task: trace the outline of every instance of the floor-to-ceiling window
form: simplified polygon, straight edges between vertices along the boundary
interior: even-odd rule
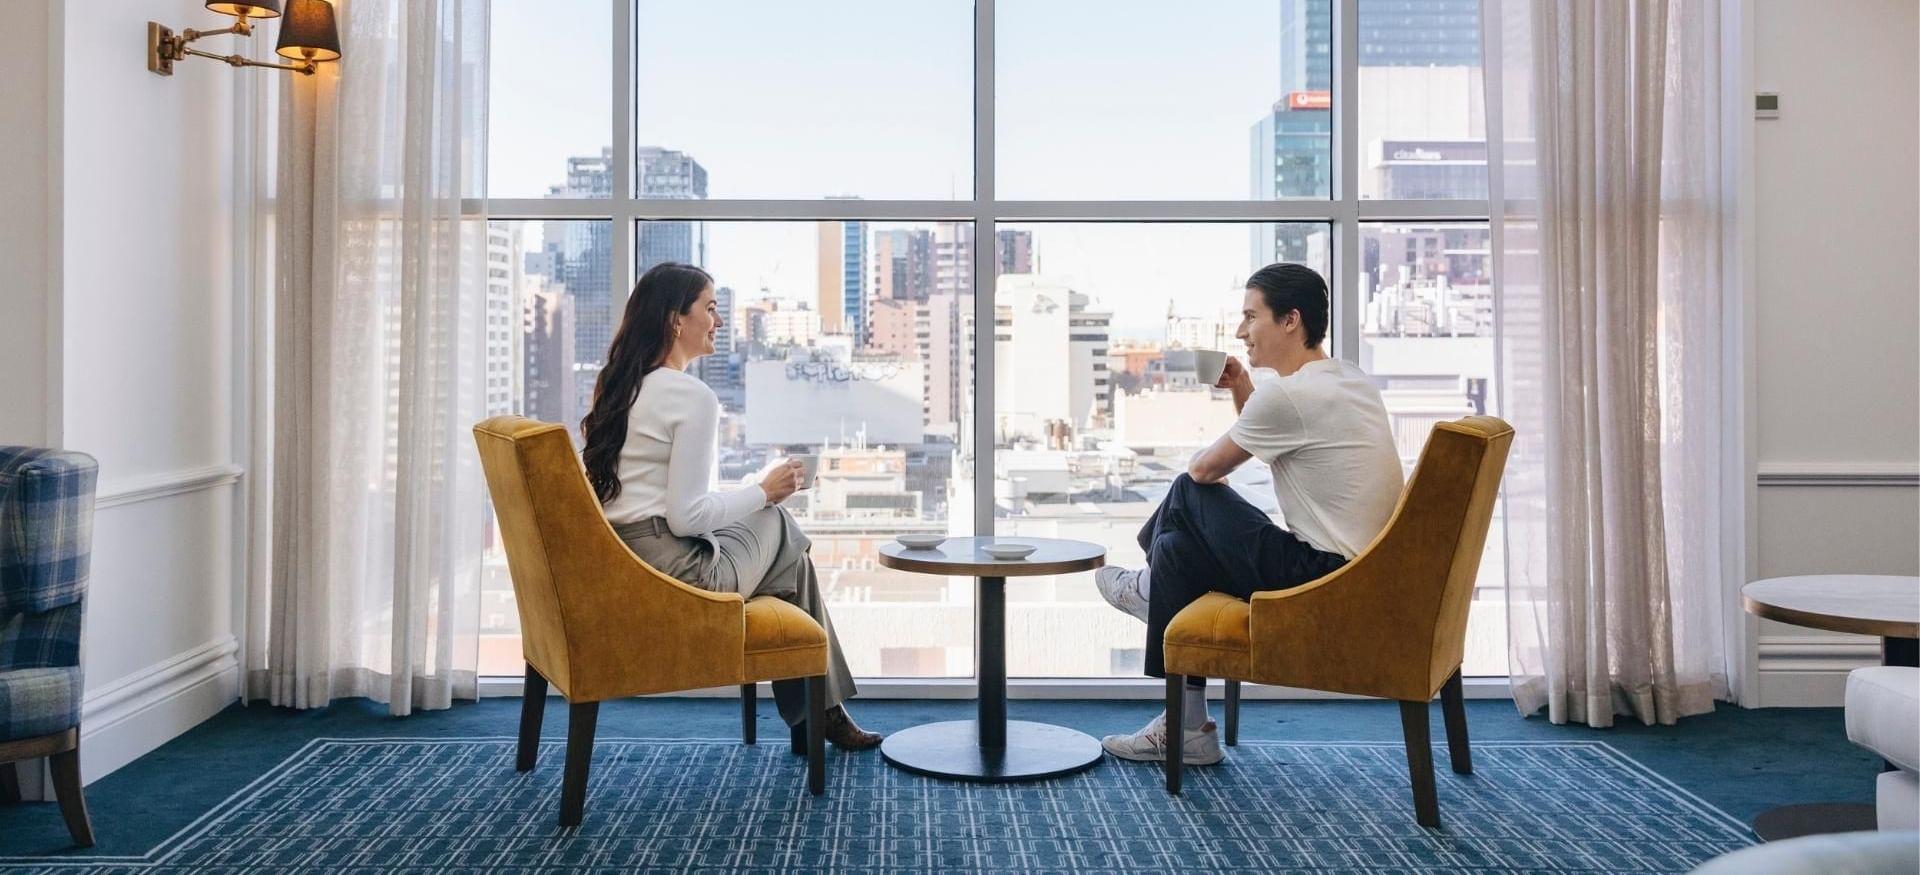
[[[1053,536],[1100,542],[1115,563],[1140,563],[1134,533],[1186,459],[1232,421],[1231,399],[1194,380],[1193,349],[1242,350],[1233,337],[1245,277],[1272,260],[1301,261],[1327,276],[1333,296],[1332,353],[1362,365],[1379,380],[1405,464],[1411,466],[1433,421],[1492,409],[1493,357],[1478,0],[1217,0],[1196,4],[1114,0],[821,0],[817,2],[609,0],[571,4],[494,0],[487,205],[502,336],[487,365],[506,409],[577,427],[632,280],[659,261],[695,262],[715,275],[726,325],[715,353],[694,366],[723,402],[721,478],[749,477],[776,454],[809,458],[818,475],[789,505],[807,528],[849,660],[863,677],[967,679],[973,672],[972,581],[898,573],[876,566],[876,546],[903,532]],[[1022,579],[1008,589],[1008,666],[1015,677],[1138,677],[1144,627],[1102,604],[1087,575]],[[1469,627],[1468,674],[1504,673],[1501,541],[1495,527]],[[489,561],[482,673],[519,671],[516,611],[497,538]],[[1235,474],[1233,485],[1280,521],[1265,470],[1254,464]]]

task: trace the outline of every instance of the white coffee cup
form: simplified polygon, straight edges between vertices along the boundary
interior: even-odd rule
[[[1194,357],[1196,377],[1201,384],[1211,386],[1218,383],[1223,373],[1228,355],[1220,350],[1194,349]]]

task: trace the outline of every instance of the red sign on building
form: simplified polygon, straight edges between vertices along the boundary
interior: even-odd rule
[[[1294,91],[1289,93],[1287,102],[1289,110],[1329,110],[1331,105],[1329,91]]]

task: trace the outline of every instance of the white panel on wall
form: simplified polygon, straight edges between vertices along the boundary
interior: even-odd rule
[[[1755,443],[1761,476],[1756,517],[1758,577],[1838,572],[1920,574],[1920,493],[1911,475],[1920,459],[1920,278],[1914,244],[1920,233],[1920,68],[1914,45],[1920,17],[1912,0],[1868,0],[1820,6],[1819,15],[1795,0],[1758,0],[1749,7],[1753,14],[1753,90],[1779,94],[1779,118],[1751,121],[1754,178]],[[1848,669],[1878,662],[1875,640],[1762,621],[1757,628],[1760,706],[1839,706]],[[1849,472],[1860,473],[1845,485],[1806,485]]]
[[[0,205],[0,262],[6,273],[0,285],[0,355],[0,444],[43,445],[50,435],[48,318],[52,295],[50,290],[48,217],[49,195],[49,62],[58,60],[59,52],[49,44],[49,7],[42,3],[25,3],[8,9],[8,29],[18,35],[0,56],[0,128]]]
[[[1755,4],[1755,90],[1780,94],[1780,118],[1754,122],[1756,333],[1758,459],[1766,462],[1913,462],[1920,454],[1920,281],[1914,243],[1920,239],[1920,69],[1915,48],[1918,8],[1912,0],[1859,0],[1812,9],[1798,0],[1761,0]]]

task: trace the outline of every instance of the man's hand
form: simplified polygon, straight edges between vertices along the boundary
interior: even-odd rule
[[[1218,388],[1228,389],[1232,394],[1237,413],[1242,410],[1247,399],[1254,392],[1250,373],[1236,357],[1228,356],[1219,381],[1214,385]]]

